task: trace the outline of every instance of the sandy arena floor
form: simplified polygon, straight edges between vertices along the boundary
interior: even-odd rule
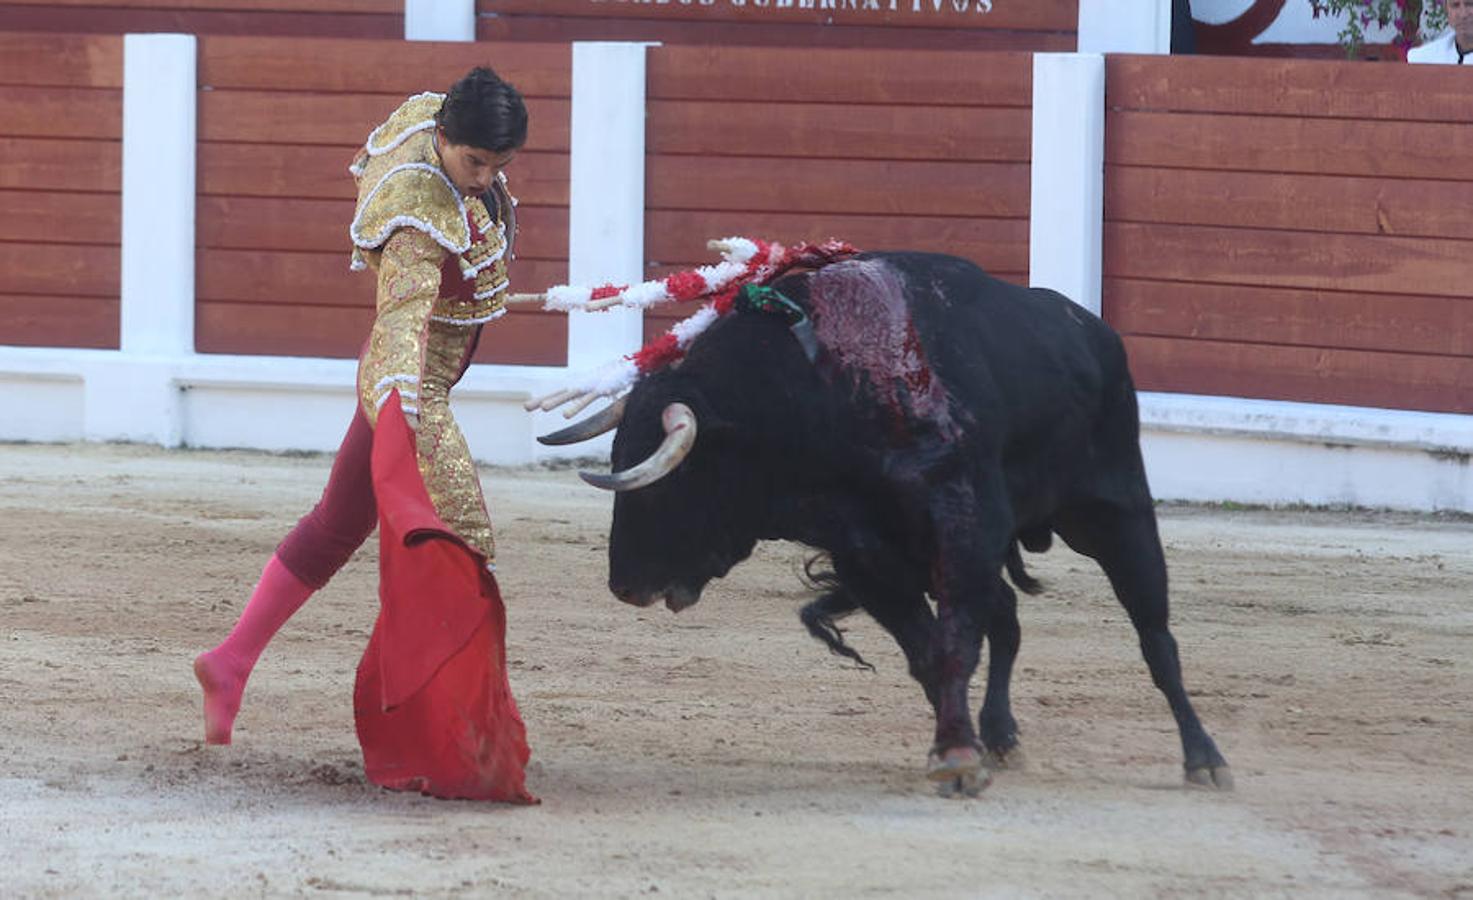
[[[352,674],[376,611],[373,542],[279,634],[254,675],[231,747],[204,747],[190,659],[227,632],[273,546],[321,490],[330,459],[107,446],[1,446],[0,463],[0,896],[410,895],[758,897],[869,896],[1473,896],[1473,522],[1396,514],[1162,509],[1178,637],[1197,708],[1235,769],[1238,791],[1224,795],[1182,789],[1177,737],[1165,704],[1150,684],[1126,620],[1090,562],[1060,549],[1029,561],[1050,590],[1022,603],[1024,643],[1014,693],[1030,768],[1001,774],[978,800],[940,800],[921,778],[931,715],[892,641],[870,620],[851,620],[850,641],[880,669],[873,675],[829,655],[798,626],[800,549],[769,545],[682,615],[623,607],[603,590],[609,499],[564,471],[494,469],[483,472],[499,534],[513,683],[530,731],[535,809],[452,803],[385,792],[364,784],[351,719]]]

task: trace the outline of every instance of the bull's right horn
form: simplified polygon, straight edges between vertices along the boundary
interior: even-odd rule
[[[621,423],[628,397],[622,397],[603,409],[565,428],[537,438],[539,442],[545,445],[568,445],[588,440],[603,434],[617,427]]]
[[[662,443],[651,456],[631,468],[613,474],[579,472],[580,477],[593,486],[617,492],[634,490],[652,484],[670,473],[691,451],[697,436],[697,420],[695,414],[686,404],[674,402],[667,405],[662,415],[662,422],[666,435]]]

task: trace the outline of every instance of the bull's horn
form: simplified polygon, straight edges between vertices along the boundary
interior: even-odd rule
[[[580,472],[580,477],[593,486],[618,492],[633,490],[647,486],[666,476],[687,456],[694,444],[697,433],[697,418],[686,404],[675,402],[668,404],[662,415],[662,422],[666,435],[662,443],[650,457],[636,465],[621,472],[609,474]]]
[[[617,427],[621,422],[628,397],[622,397],[603,409],[565,428],[537,438],[539,442],[545,445],[568,445],[588,440],[603,434]]]

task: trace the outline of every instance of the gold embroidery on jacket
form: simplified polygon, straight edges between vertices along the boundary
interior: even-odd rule
[[[395,232],[380,253],[371,253],[367,259],[378,275],[378,302],[376,319],[358,372],[359,397],[370,423],[376,426],[379,408],[396,388],[405,411],[418,417],[416,443],[419,468],[435,512],[459,536],[490,559],[494,558],[494,541],[476,467],[449,406],[449,391],[459,376],[476,330],[432,320],[445,252],[430,236],[408,227]]]
[[[385,245],[381,254],[373,254],[369,260],[377,274],[377,303],[375,320],[359,369],[359,398],[371,424],[376,424],[378,410],[391,391],[397,387],[407,412],[417,412],[421,375],[423,370],[429,322],[439,288],[441,263],[446,252],[424,233],[408,228],[397,230]]]
[[[506,253],[507,245],[502,224],[494,221],[480,197],[467,198],[465,204],[473,227],[473,244],[458,260],[460,272],[467,280],[473,280],[472,299],[464,301],[446,299],[436,311],[436,321],[466,325],[483,323],[499,316],[504,308],[504,294],[508,286]]]
[[[452,415],[448,392],[459,376],[475,330],[445,323],[430,322],[429,341],[420,395],[420,412],[417,443],[420,470],[428,493],[440,518],[464,540],[491,560],[495,554],[494,540],[477,470],[463,435]]]
[[[420,472],[437,514],[457,535],[490,559],[494,558],[494,539],[476,467],[449,406],[449,391],[461,374],[479,325],[503,314],[510,242],[505,223],[494,216],[479,197],[462,198],[445,175],[433,138],[433,118],[442,96],[427,94],[411,98],[374,132],[352,165],[359,182],[359,199],[350,233],[354,242],[354,265],[371,267],[377,278],[377,316],[359,367],[358,394],[366,415],[375,426],[380,406],[396,388],[405,411],[416,416],[416,446]],[[495,187],[502,208],[513,202],[502,180]],[[440,283],[446,272],[457,273],[472,285]],[[456,254],[457,266],[445,267],[446,253]]]
[[[457,254],[460,273],[472,282],[469,301],[454,299],[462,286],[443,285],[434,316],[437,321],[467,325],[483,324],[503,313],[509,245],[505,224],[492,215],[480,197],[462,198],[447,177],[434,144],[433,117],[444,96],[424,93],[407,101],[374,133],[351,167],[359,181],[359,197],[350,233],[354,246],[352,267],[362,269],[370,252],[380,248],[397,228],[410,228],[429,234],[440,246]],[[514,203],[501,178],[493,188],[502,204]]]
[[[429,234],[447,250],[459,253],[469,249],[471,236],[463,206],[456,196],[455,190],[438,166],[426,161],[417,160],[404,163],[382,174],[361,197],[350,232],[355,247],[362,249],[378,248],[398,228],[411,227]],[[431,144],[429,137],[417,136],[411,143]],[[377,161],[370,163],[367,175],[376,174]]]
[[[365,143],[364,151],[371,155],[379,155],[390,151],[414,133],[434,128],[433,121],[445,98],[444,93],[426,92],[409,98],[392,113],[387,120],[371,133]]]

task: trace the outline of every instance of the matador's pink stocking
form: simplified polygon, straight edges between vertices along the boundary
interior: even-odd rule
[[[196,657],[194,671],[203,690],[206,741],[211,744],[230,744],[233,725],[250,672],[271,638],[303,604],[313,592],[313,588],[298,578],[273,554],[234,629],[218,647]]]

